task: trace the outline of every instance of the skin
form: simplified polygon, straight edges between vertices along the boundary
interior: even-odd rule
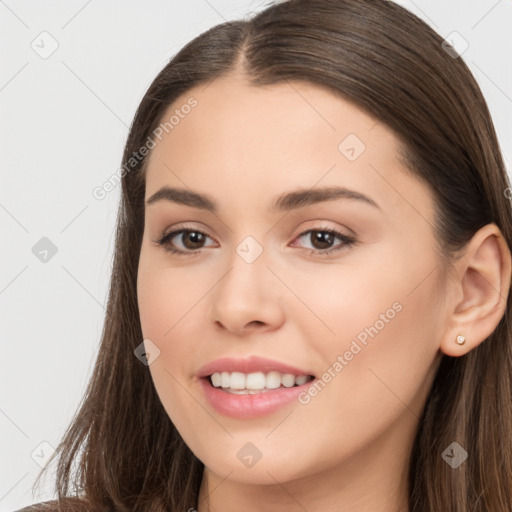
[[[421,413],[442,354],[458,357],[470,351],[492,333],[504,313],[511,273],[510,252],[497,226],[489,224],[476,233],[451,273],[433,235],[434,201],[428,186],[407,172],[397,155],[399,141],[391,130],[351,104],[318,86],[298,82],[261,87],[251,86],[236,73],[184,93],[169,107],[168,116],[193,96],[199,104],[152,149],[146,176],[146,200],[165,184],[210,195],[220,206],[217,214],[163,200],[147,206],[137,285],[142,331],[161,351],[149,368],[163,406],[188,446],[205,465],[198,511],[294,511],[299,510],[395,512],[406,509],[406,483],[409,455]],[[307,405],[296,401],[269,415],[255,419],[235,419],[217,413],[205,399],[195,374],[202,365],[221,357],[259,355],[309,370],[320,378],[366,327],[373,326],[397,302],[401,308]],[[333,185],[350,188],[373,198],[379,209],[352,199],[335,199],[284,213],[270,213],[269,206],[278,195],[300,188],[309,189]],[[154,242],[161,236],[184,226],[207,233],[202,246],[179,234],[172,239],[175,247],[196,255],[176,256]],[[335,237],[329,245],[317,245],[306,230],[327,228],[356,237],[357,243],[348,247]],[[253,263],[247,263],[235,250],[245,236],[252,236],[264,251]],[[351,162],[337,148],[348,134],[355,134],[367,148]],[[249,441],[263,454],[253,467],[245,467],[236,454]],[[468,338],[464,346],[454,343],[458,333]],[[322,251],[338,247],[338,251],[322,257]]]

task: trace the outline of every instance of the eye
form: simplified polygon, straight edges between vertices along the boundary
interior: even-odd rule
[[[354,237],[346,235],[330,228],[318,228],[316,229],[311,229],[304,232],[296,238],[297,240],[304,239],[311,241],[313,248],[308,252],[313,255],[324,255],[339,251],[345,248],[349,248],[357,243],[356,239]],[[332,245],[336,239],[341,240],[341,244],[333,248]]]
[[[154,241],[157,245],[162,247],[167,251],[173,254],[191,256],[198,255],[205,246],[205,241],[208,239],[213,240],[207,234],[197,229],[186,228],[182,228],[163,235],[158,239]],[[313,247],[308,254],[323,256],[356,245],[357,241],[353,236],[348,236],[333,229],[327,228],[317,228],[308,230],[300,234],[295,240],[309,239]],[[332,245],[337,238],[342,242],[333,248]],[[172,240],[175,239],[182,244],[182,248],[176,247],[176,243]]]
[[[154,242],[163,247],[165,250],[174,254],[186,254],[191,255],[199,253],[206,239],[210,237],[202,231],[195,229],[190,229],[182,228],[184,229],[176,230],[164,235]],[[175,244],[171,241],[175,238],[180,241],[184,247],[184,249],[180,248],[176,248]]]

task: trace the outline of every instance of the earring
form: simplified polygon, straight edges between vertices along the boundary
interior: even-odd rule
[[[460,345],[464,344],[466,340],[465,336],[459,335],[456,338],[456,342]]]

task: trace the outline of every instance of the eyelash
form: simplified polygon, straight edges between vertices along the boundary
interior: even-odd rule
[[[343,243],[341,246],[336,248],[323,250],[317,249],[309,249],[309,254],[322,256],[337,252],[345,248],[350,248],[358,243],[355,238],[348,236],[333,229],[327,228],[316,228],[307,230],[301,233],[297,238],[300,238],[312,232],[321,233],[328,233],[340,239]],[[176,230],[162,236],[153,242],[162,247],[167,251],[173,254],[183,256],[194,256],[198,255],[203,251],[200,249],[183,251],[172,247],[168,243],[171,239],[180,234],[193,232],[198,233],[206,237],[211,238],[201,230],[188,228],[181,228],[183,229]]]

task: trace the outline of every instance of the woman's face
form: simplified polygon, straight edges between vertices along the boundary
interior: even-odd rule
[[[408,173],[398,159],[398,140],[386,126],[328,91],[309,84],[295,82],[264,87],[252,86],[232,75],[186,92],[168,109],[163,122],[172,118],[152,151],[147,170],[146,201],[166,187],[182,191],[163,193],[147,205],[137,284],[141,324],[151,363],[149,368],[163,406],[190,449],[213,472],[239,482],[275,484],[329,471],[348,472],[382,461],[383,472],[403,466],[439,360],[439,341],[444,325],[442,305],[446,287],[442,256],[437,252],[433,233],[434,203],[427,186]],[[162,247],[155,241],[173,232]]]

